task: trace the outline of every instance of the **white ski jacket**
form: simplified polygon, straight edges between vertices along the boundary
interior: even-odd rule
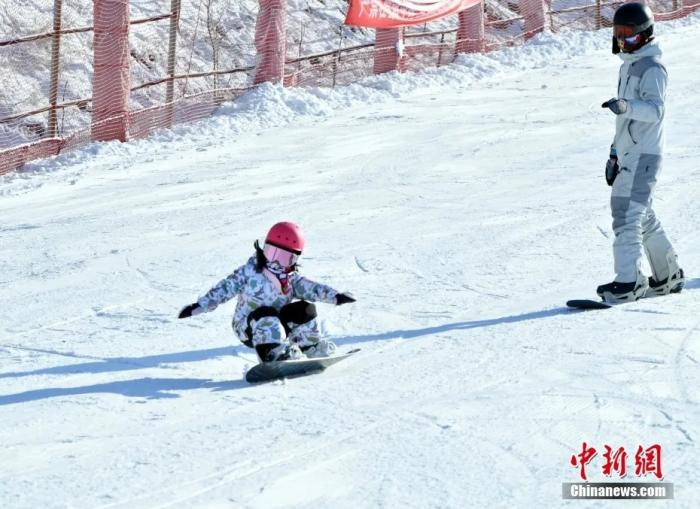
[[[623,62],[619,72],[618,98],[627,100],[628,108],[626,112],[616,116],[616,130],[613,146],[616,150],[619,159],[647,154],[662,155],[664,146],[664,137],[663,124],[665,109],[664,105],[668,80],[666,69],[660,61],[662,51],[656,42],[652,42],[632,53],[618,53]]]

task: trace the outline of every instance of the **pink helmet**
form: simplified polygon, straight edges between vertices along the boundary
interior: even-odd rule
[[[271,227],[264,242],[294,253],[300,255],[303,250],[305,242],[303,233],[298,225],[292,222],[279,222]]]

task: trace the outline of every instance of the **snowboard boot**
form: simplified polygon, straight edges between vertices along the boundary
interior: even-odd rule
[[[306,357],[299,347],[299,346],[293,343],[264,343],[256,346],[256,352],[257,352],[261,362],[265,362],[291,360],[297,360],[306,358]]]
[[[661,281],[657,281],[651,276],[649,277],[648,282],[649,287],[646,293],[647,296],[660,296],[667,295],[671,293],[680,293],[684,287],[685,283],[684,273],[682,269],[679,268],[675,273]]]
[[[597,288],[597,294],[604,302],[611,303],[619,303],[635,301],[645,296],[648,286],[647,278],[639,274],[638,278],[636,282],[618,282],[614,281],[608,284],[602,285]]]
[[[302,349],[307,358],[327,357],[332,355],[336,352],[337,348],[335,344],[331,341],[324,339],[320,339],[319,341],[313,344],[307,346],[303,346]]]

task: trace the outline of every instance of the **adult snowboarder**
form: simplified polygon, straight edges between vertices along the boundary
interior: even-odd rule
[[[255,241],[255,254],[247,262],[217,284],[196,302],[185,307],[179,314],[179,318],[186,318],[214,310],[220,304],[237,296],[238,300],[232,323],[235,333],[244,344],[255,349],[262,362],[325,356],[333,354],[337,346],[332,342],[321,338],[316,321],[317,314],[313,302],[317,301],[339,305],[356,301],[351,294],[339,292],[328,286],[314,282],[300,275],[297,269],[297,263],[305,244],[304,236],[299,226],[291,222],[281,222],[272,226],[267,235],[262,249]]]
[[[616,277],[614,281],[596,288],[598,295],[606,302],[624,302],[636,300],[646,295],[663,295],[682,291],[684,283],[684,274],[678,263],[676,254],[651,206],[653,192],[661,166],[664,144],[663,126],[665,110],[664,104],[668,79],[666,70],[661,61],[662,52],[653,35],[654,21],[651,9],[640,3],[626,3],[616,10],[613,21],[612,51],[622,59],[623,63],[620,69],[617,96],[601,104],[616,115],[616,130],[605,172],[608,185],[612,186],[611,205],[615,238],[613,248]],[[641,272],[642,248],[644,248],[653,275],[647,279]]]

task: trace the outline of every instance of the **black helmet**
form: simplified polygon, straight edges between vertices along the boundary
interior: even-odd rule
[[[634,2],[624,4],[617,9],[614,15],[613,22],[613,53],[616,54],[622,51],[627,53],[632,52],[642,47],[653,39],[653,33],[654,21],[653,14],[650,8],[643,4]]]

